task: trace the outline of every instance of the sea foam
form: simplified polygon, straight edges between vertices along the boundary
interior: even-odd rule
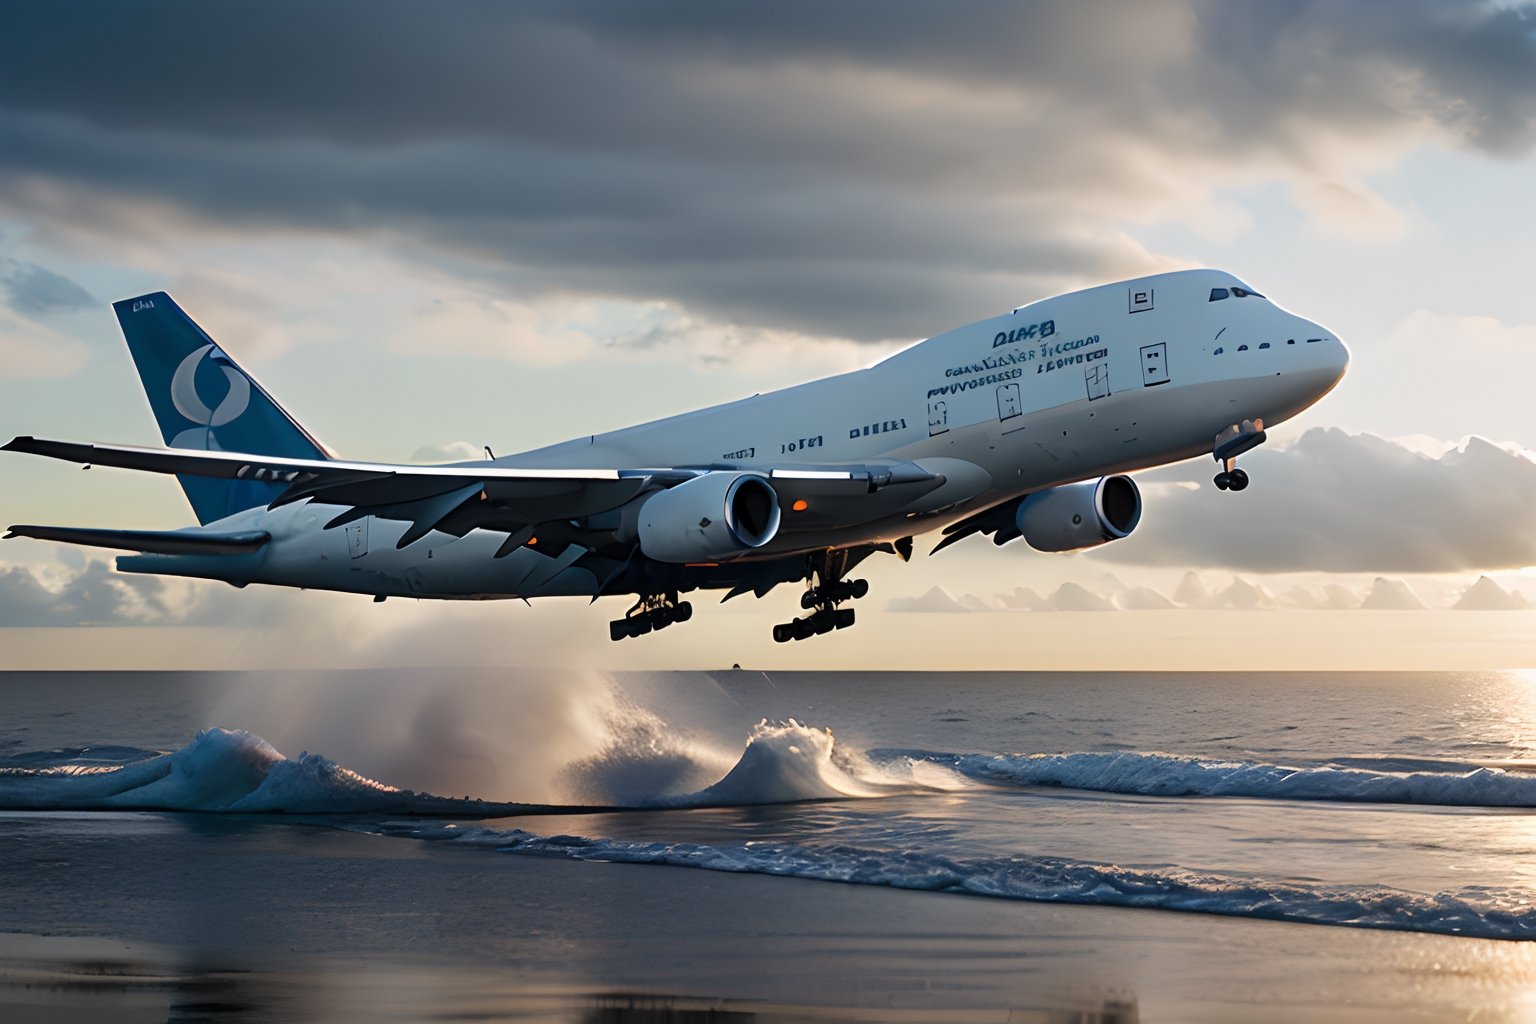
[[[481,829],[462,832],[449,828],[416,833],[423,838],[444,838],[519,855],[564,857],[576,860],[663,865],[1031,901],[1161,909],[1285,921],[1507,939],[1536,939],[1536,912],[1525,893],[1482,888],[1427,894],[1378,886],[1335,886],[1301,881],[1199,872],[1170,866],[1132,867],[1048,857],[1016,856],[968,858],[848,845],[818,846],[778,842],[723,844],[636,842],[563,835],[545,837],[518,830]]]
[[[1444,764],[1441,771],[1398,771],[1328,765],[1291,767],[1255,761],[1218,759],[1150,753],[1096,752],[1053,754],[953,754],[912,751],[881,751],[872,756],[926,762],[947,767],[970,779],[998,784],[1057,787],[1113,793],[1171,797],[1228,797],[1482,807],[1536,807],[1536,775],[1492,767]]]

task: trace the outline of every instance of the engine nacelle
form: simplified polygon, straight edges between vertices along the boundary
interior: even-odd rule
[[[740,556],[771,542],[780,526],[781,513],[776,492],[764,477],[750,473],[710,472],[653,495],[640,506],[637,525],[640,548],[647,557],[661,562],[682,563],[723,561]]]
[[[1130,477],[1119,475],[1051,488],[1023,498],[1015,514],[1015,527],[1031,547],[1041,551],[1058,552],[1088,548],[1128,536],[1138,524],[1141,512],[1139,489]]]

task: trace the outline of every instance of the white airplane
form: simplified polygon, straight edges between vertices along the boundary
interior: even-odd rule
[[[799,640],[853,624],[854,610],[839,606],[868,592],[867,582],[844,577],[875,552],[910,558],[916,534],[943,530],[935,552],[974,533],[1051,552],[1086,548],[1130,535],[1141,517],[1141,494],[1127,472],[1211,453],[1220,465],[1215,487],[1240,492],[1249,484],[1235,457],[1265,440],[1264,427],[1296,415],[1334,388],[1348,366],[1348,351],[1328,330],[1278,307],[1228,273],[1196,270],[1147,277],[1044,299],[920,342],[868,368],[717,406],[509,456],[431,466],[344,461],[328,452],[162,291],[113,305],[167,445],[164,449],[15,438],[3,448],[77,463],[176,474],[201,525],[167,532],[17,525],[6,535],[121,549],[118,570],[368,594],[441,599],[635,595],[639,600],[609,628],[614,641],[690,619],[693,607],[679,596],[700,588],[763,596],[779,584],[804,582],[803,617],[773,627],[775,641]]]

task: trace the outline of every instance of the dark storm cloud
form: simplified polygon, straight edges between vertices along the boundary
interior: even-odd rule
[[[33,4],[9,7],[0,46],[0,195],[25,210],[39,183],[91,195],[101,216],[146,198],[246,226],[382,232],[470,258],[508,288],[670,299],[718,319],[866,338],[917,336],[1068,284],[1146,270],[1150,260],[1121,236],[1116,225],[1185,193],[1243,177],[1244,167],[1327,177],[1340,148],[1440,137],[1502,155],[1527,149],[1536,123],[1536,49],[1527,12],[1456,2],[1287,4],[1151,0],[1137,3],[436,4]]]
[[[0,259],[0,285],[11,308],[27,317],[59,312],[71,312],[94,308],[96,304],[92,296],[72,280],[35,264],[9,259]]]
[[[1536,463],[1477,438],[1435,460],[1378,437],[1313,428],[1287,450],[1258,449],[1242,461],[1254,482],[1243,494],[1218,493],[1209,482],[1214,463],[1189,464],[1140,474],[1142,481],[1197,480],[1199,490],[1161,489],[1149,496],[1141,525],[1131,539],[1103,549],[1107,559],[1152,564],[1186,564],[1256,571],[1423,572],[1510,569],[1536,565],[1536,534],[1530,511],[1536,507]]]

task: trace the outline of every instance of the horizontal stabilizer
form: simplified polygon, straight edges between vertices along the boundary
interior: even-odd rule
[[[10,527],[5,539],[19,537],[155,554],[178,555],[217,555],[249,553],[270,542],[270,534],[264,531],[217,533],[187,530],[177,531],[145,531],[16,525]]]

